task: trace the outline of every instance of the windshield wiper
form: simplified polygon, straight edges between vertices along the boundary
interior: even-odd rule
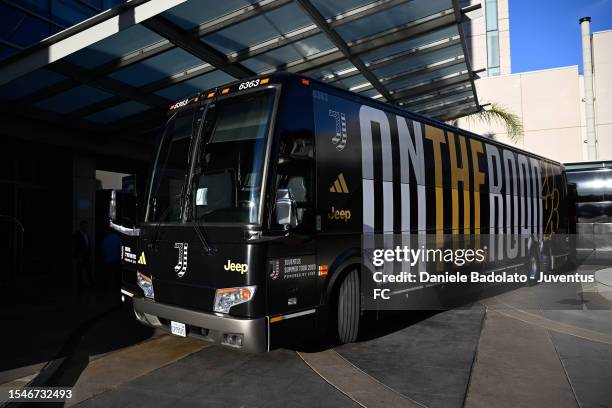
[[[184,205],[180,208],[183,208],[183,222],[187,222],[187,219],[192,216],[192,195],[194,175],[196,157],[198,154],[198,147],[202,136],[202,132],[205,127],[207,122],[206,119],[210,105],[216,101],[214,100],[205,105],[204,111],[202,114],[197,134],[194,141],[192,138],[193,147],[191,144],[189,149],[190,167],[189,174],[183,186],[183,190],[181,194]],[[210,244],[206,238],[205,234],[201,230],[197,224],[193,221],[192,226],[206,254],[209,255],[217,251],[216,247]],[[204,149],[206,145],[202,148]]]
[[[148,245],[151,248],[156,244],[158,239],[160,227],[164,219],[168,214],[172,206],[170,203],[167,208],[161,214],[155,228],[152,240]],[[164,133],[160,141],[162,145],[165,141],[166,137],[168,137],[169,128],[169,124],[174,120],[178,112],[174,111],[168,120],[166,121]],[[158,193],[161,184],[158,184],[155,192],[151,191],[150,197],[156,197]],[[168,153],[165,158],[163,167],[165,167],[169,157]],[[149,200],[148,205],[150,206],[151,202]]]

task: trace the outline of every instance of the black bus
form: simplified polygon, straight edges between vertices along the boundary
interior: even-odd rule
[[[577,225],[577,250],[588,256],[592,252],[603,256],[602,260],[608,261],[612,252],[612,245],[610,239],[612,231],[612,162],[608,161],[596,162],[566,163],[568,183],[575,186],[576,196],[575,214]]]
[[[567,252],[545,248],[546,237],[567,231],[568,223],[563,203],[567,194],[563,165],[369,98],[298,75],[280,73],[225,85],[173,104],[160,144],[149,185],[144,221],[132,229],[111,221],[111,225],[125,234],[122,248],[124,265],[122,293],[131,302],[137,319],[143,324],[249,351],[266,351],[296,337],[304,338],[332,328],[343,343],[356,340],[363,307],[361,294],[362,236],[370,234],[449,234],[459,236],[486,234],[528,234],[530,249],[521,255],[531,279],[544,260],[566,259]]]

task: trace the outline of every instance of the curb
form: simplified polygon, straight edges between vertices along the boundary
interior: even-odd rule
[[[54,359],[49,361],[31,381],[27,383],[24,387],[44,387],[48,385],[66,365],[66,364],[77,348],[86,332],[97,322],[112,312],[120,308],[122,305],[115,305],[81,323],[70,335]],[[31,403],[26,401],[20,402],[12,402],[8,401],[0,405],[0,408],[16,408],[24,406]]]
[[[605,268],[607,269],[602,269],[595,272],[595,281],[597,285],[597,290],[599,294],[607,300],[612,301],[612,268]],[[607,275],[604,279],[604,274]]]

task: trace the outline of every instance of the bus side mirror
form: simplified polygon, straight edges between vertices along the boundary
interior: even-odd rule
[[[290,189],[277,189],[275,208],[276,216],[276,220],[277,224],[282,225],[286,229],[292,228],[298,226],[297,213],[297,206]]]
[[[140,232],[139,228],[134,228],[134,222],[137,209],[136,204],[133,199],[131,201],[120,193],[118,194],[114,189],[111,192],[109,203],[109,227],[123,234],[130,236],[138,236]],[[130,212],[130,207],[134,211]]]

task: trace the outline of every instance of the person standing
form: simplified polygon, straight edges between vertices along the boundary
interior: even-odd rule
[[[90,239],[88,233],[88,221],[82,220],[79,224],[79,228],[73,233],[73,257],[74,269],[73,286],[75,289],[79,287],[89,287],[93,286],[94,282],[90,264],[91,254]]]
[[[121,277],[121,240],[118,234],[111,229],[104,239],[101,244],[101,249],[103,254],[104,268],[104,278],[106,282],[109,282],[109,286],[112,290],[120,287]]]

